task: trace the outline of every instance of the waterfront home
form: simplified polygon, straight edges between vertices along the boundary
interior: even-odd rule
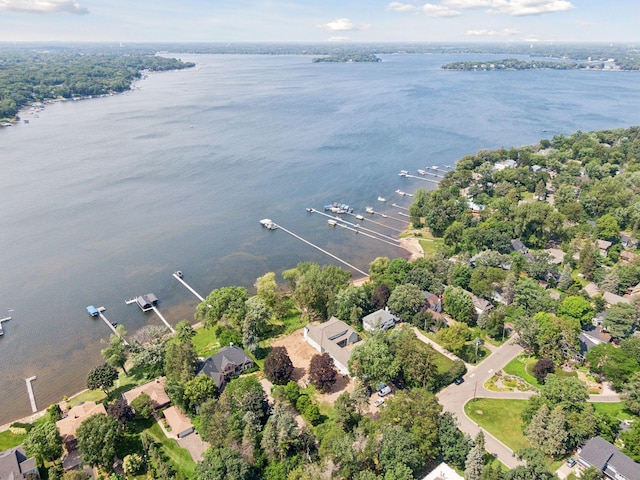
[[[164,389],[166,382],[166,377],[161,377],[152,381],[134,388],[126,392],[124,392],[122,396],[129,406],[137,397],[143,394],[148,395],[153,404],[155,411],[170,404],[170,400]]]
[[[210,376],[215,382],[219,390],[223,389],[225,384],[231,376],[238,375],[250,368],[254,367],[255,364],[251,358],[246,355],[244,351],[240,348],[231,344],[230,346],[221,348],[216,354],[205,359],[197,375],[201,374]]]
[[[91,401],[87,401],[79,404],[73,407],[64,414],[62,419],[57,421],[56,424],[62,438],[66,451],[70,452],[76,449],[77,444],[76,433],[77,429],[84,420],[93,415],[97,414],[108,415],[103,404],[97,404]]]
[[[359,335],[348,325],[335,317],[331,317],[329,321],[316,325],[310,324],[304,327],[303,333],[305,341],[321,353],[327,352],[332,358],[337,369],[341,374],[348,375],[348,362],[353,345],[361,340]]]
[[[443,462],[437,466],[437,467],[424,477],[423,476],[422,480],[464,480],[464,478],[460,475],[446,463]]]
[[[593,466],[600,470],[606,479],[617,480],[640,480],[640,464],[636,463],[629,457],[621,452],[612,444],[601,437],[597,436],[589,440],[579,451],[578,463],[585,468]]]
[[[4,479],[17,480],[23,478],[27,478],[27,475],[31,474],[33,479],[34,478],[40,479],[40,477],[36,462],[34,457],[28,457],[25,452],[22,446],[19,446],[0,452],[0,479]]]

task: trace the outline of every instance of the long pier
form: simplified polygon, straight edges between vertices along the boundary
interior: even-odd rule
[[[37,379],[37,376],[33,376],[26,379],[25,380],[31,407],[33,413],[36,413],[38,411],[34,394],[31,382]]]
[[[317,213],[333,220],[336,220],[350,226],[354,228],[356,232],[359,232],[366,236],[382,241],[386,241],[384,239],[388,240],[392,242],[397,242],[392,245],[397,245],[399,243],[398,239],[388,236],[370,229],[366,228],[345,220],[340,217],[336,216],[329,215],[321,211],[312,208],[307,210],[311,213]],[[364,232],[369,232],[374,235],[370,235]],[[389,243],[387,240],[385,243]]]
[[[403,177],[410,178],[419,179],[421,180],[430,182],[438,184],[439,182],[440,181],[420,176],[413,175],[406,173],[401,173],[398,175]]]
[[[360,215],[363,217],[362,221],[365,221],[370,222],[381,227],[389,229],[399,233],[403,233],[403,230],[383,223],[376,221],[366,217],[364,215]],[[357,218],[357,214],[353,213],[348,213],[347,211],[347,214]]]
[[[152,305],[151,307],[156,314],[161,320],[168,328],[171,332],[171,333],[175,333],[175,330],[162,315],[156,306]]]
[[[97,309],[99,313],[99,316],[107,325],[113,332],[116,336],[120,338],[125,346],[128,346],[129,344],[123,336],[119,333],[115,327],[112,322],[111,323],[103,313],[106,310],[105,307],[100,307]]]
[[[274,222],[271,222],[276,229],[280,229],[286,233],[308,245],[314,248],[328,256],[343,264],[359,273],[368,278],[369,275],[365,272],[350,264],[344,260],[314,244]]]
[[[11,320],[11,316],[10,316],[0,319],[0,336],[4,335],[4,331],[2,325],[2,323],[7,321]]]
[[[409,211],[409,208],[399,205],[395,203],[392,203],[392,206],[406,211]]]
[[[205,299],[196,291],[189,285],[185,282],[181,276],[176,272],[177,273],[173,273],[173,277],[181,283],[195,296],[203,303]]]

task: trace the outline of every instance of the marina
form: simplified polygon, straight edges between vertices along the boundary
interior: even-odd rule
[[[418,176],[410,174],[405,170],[401,170],[399,174],[398,175],[402,177],[417,179],[424,181],[432,182],[437,184],[440,181],[429,178],[425,178],[424,176]]]

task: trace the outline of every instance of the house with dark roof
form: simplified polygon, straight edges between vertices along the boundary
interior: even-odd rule
[[[511,240],[511,247],[513,251],[519,252],[525,255],[528,253],[528,249],[523,243],[520,239],[513,239],[515,240]]]
[[[329,321],[316,325],[309,324],[303,328],[304,340],[321,353],[327,352],[331,356],[338,371],[345,375],[349,375],[348,366],[348,362],[353,345],[358,342],[360,338],[353,328],[335,317],[331,317]]]
[[[376,330],[381,330],[386,331],[394,326],[400,319],[392,314],[387,309],[381,309],[362,318],[363,329],[368,332],[372,332]]]
[[[205,359],[201,367],[198,372],[198,375],[202,374],[210,376],[215,382],[219,390],[223,388],[225,384],[231,376],[238,375],[255,365],[252,359],[240,348],[233,345],[221,349],[215,354]]]
[[[616,480],[640,480],[640,464],[636,463],[629,457],[621,452],[612,444],[598,436],[589,440],[579,451],[578,463],[582,466],[586,468],[593,466],[599,469],[607,479]]]
[[[40,478],[36,462],[34,457],[27,457],[23,447],[19,446],[14,448],[0,452],[0,479],[15,480],[27,478],[27,475],[31,473],[36,475],[36,478]]]

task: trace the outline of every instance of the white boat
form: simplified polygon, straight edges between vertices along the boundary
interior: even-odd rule
[[[406,170],[401,170],[399,174],[399,176],[403,176],[405,177],[410,173]]]
[[[376,199],[380,202],[386,202],[386,199],[384,197],[380,196]]]
[[[354,217],[356,217],[356,219],[360,220],[364,220],[364,217],[360,214],[358,214]]]
[[[337,221],[332,219],[330,219],[326,222],[331,226],[335,226],[337,225]]]
[[[374,214],[374,209],[371,207],[367,206],[365,209],[365,212],[369,214]]]
[[[416,171],[421,175],[425,175],[428,173],[425,170],[419,169]]]
[[[265,219],[260,220],[260,224],[264,227],[270,230],[274,230],[277,229],[277,225],[270,219],[267,218]]]

